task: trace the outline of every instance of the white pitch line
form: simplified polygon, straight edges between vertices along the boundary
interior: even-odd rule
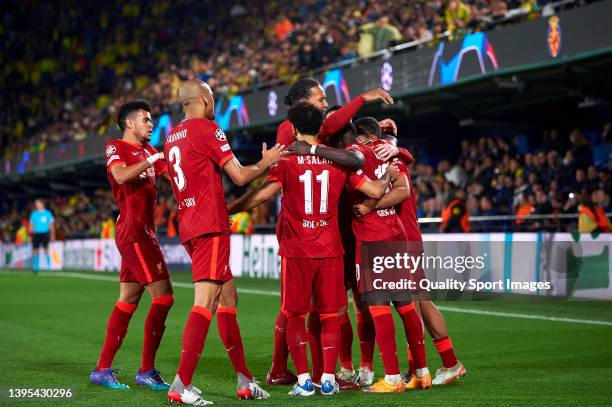
[[[479,315],[538,320],[557,322],[561,322],[605,326],[612,326],[612,321],[607,321],[570,318],[518,313],[492,311],[444,306],[437,307],[443,311],[450,312]],[[48,277],[67,277],[71,278],[95,280],[99,281],[118,282],[118,275],[114,277],[73,272],[58,272],[44,273],[42,272],[38,275]],[[280,297],[280,292],[254,289],[238,288],[239,293]],[[179,282],[173,282],[173,287],[186,288],[192,288],[194,284]],[[5,274],[21,274],[21,272],[0,272],[0,275]]]

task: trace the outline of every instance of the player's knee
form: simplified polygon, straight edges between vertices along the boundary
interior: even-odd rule
[[[165,295],[154,297],[152,299],[152,304],[156,304],[163,305],[170,307],[173,305],[174,301],[174,297],[171,293],[170,295]]]

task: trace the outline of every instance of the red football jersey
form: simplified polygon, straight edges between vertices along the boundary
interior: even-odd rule
[[[397,215],[403,225],[406,232],[408,241],[422,241],[422,237],[418,223],[416,200],[409,169],[403,161],[395,158],[392,163],[397,166],[401,174],[405,174],[407,178],[410,192],[410,198],[401,202],[401,204],[396,206]]]
[[[282,189],[281,213],[279,217],[283,224],[277,231],[279,235],[279,255],[284,257],[303,258],[329,258],[344,255],[338,222],[338,203],[344,186],[347,182],[355,189],[359,188],[367,179],[361,170],[351,174],[347,170],[319,157],[311,155],[300,156],[290,155],[287,159],[270,168],[268,179],[281,183]]]
[[[396,240],[404,234],[403,226],[397,216],[394,208],[387,208],[373,211],[362,217],[354,217],[353,224],[353,229],[357,240],[362,241],[371,241]],[[346,147],[346,149],[354,149],[361,152],[364,156],[365,162],[362,169],[366,176],[372,179],[380,179],[385,173],[389,164],[378,157],[374,150],[375,146],[385,142],[378,140],[361,143],[353,143]],[[351,190],[351,200],[353,203],[360,202],[368,198],[359,191]]]
[[[142,145],[134,145],[119,139],[107,142],[105,153],[107,161],[107,177],[112,189],[113,196],[119,207],[121,215],[117,218],[115,240],[118,246],[147,239],[156,238],[154,222],[154,216],[157,196],[156,185],[156,177],[166,171],[166,164],[164,160],[159,160],[140,175],[139,179],[121,184],[117,183],[110,170],[114,165],[122,163],[128,166],[139,163],[158,151],[148,143]]]
[[[191,239],[205,234],[225,232],[229,233],[228,218],[228,213],[225,200],[221,174],[221,170],[227,161],[233,158],[232,150],[223,131],[213,122],[207,119],[190,118],[182,121],[172,129],[166,140],[164,147],[164,152],[168,165],[168,170],[172,183],[173,193],[178,205],[179,234],[183,244]]]

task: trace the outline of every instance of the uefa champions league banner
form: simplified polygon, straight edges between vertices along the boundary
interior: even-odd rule
[[[426,266],[427,282],[426,290],[461,290],[471,294],[477,292],[522,294],[541,296],[604,299],[612,300],[612,234],[602,234],[596,237],[589,235],[530,233],[493,233],[489,234],[424,234],[424,253],[416,259]],[[230,266],[235,277],[279,279],[280,275],[280,260],[276,236],[272,234],[231,235]],[[113,240],[88,239],[84,240],[55,241],[50,244],[51,270],[81,270],[118,272],[121,264],[121,258]],[[32,265],[32,245],[0,244],[0,267],[11,269],[30,269]],[[160,244],[170,271],[190,272],[191,260],[178,239],[160,238]],[[47,266],[45,256],[41,256],[40,269],[45,270]],[[474,297],[462,296],[442,299],[471,299]]]

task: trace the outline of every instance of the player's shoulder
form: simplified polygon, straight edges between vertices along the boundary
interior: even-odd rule
[[[116,154],[116,153],[121,151],[123,147],[123,142],[119,139],[111,139],[106,143],[105,150],[105,155],[108,159],[109,158]]]

